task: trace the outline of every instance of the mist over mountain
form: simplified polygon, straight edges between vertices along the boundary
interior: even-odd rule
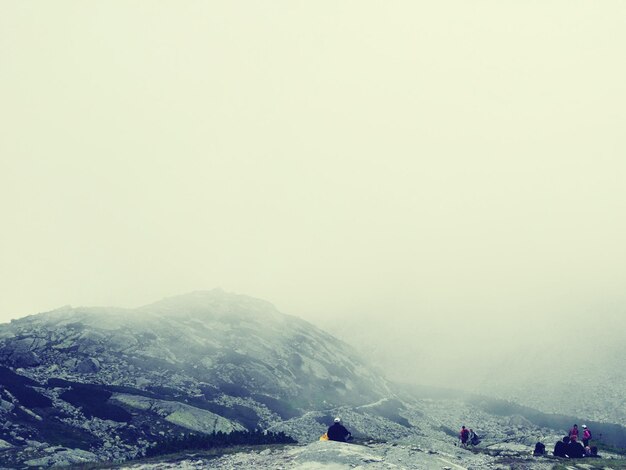
[[[626,400],[624,394],[626,387],[626,370],[623,365],[626,354],[626,345],[622,335],[626,328],[626,319],[622,316],[607,317],[597,314],[565,320],[562,325],[551,330],[552,334],[543,334],[536,338],[530,335],[527,341],[517,344],[511,355],[497,358],[490,372],[483,370],[472,384],[473,388],[483,390],[494,396],[500,396],[544,411],[583,416],[599,421],[614,423],[626,423]]]
[[[392,321],[393,315],[348,316],[335,320],[318,322],[320,326],[363,351],[369,361],[385,371],[388,378],[398,381],[456,389],[459,395],[477,393],[509,400],[546,412],[585,417],[609,423],[626,422],[626,402],[622,391],[626,389],[626,372],[623,366],[626,349],[622,334],[626,329],[626,317],[619,305],[562,314],[521,316],[507,322],[504,328],[500,322],[469,315],[444,318],[431,318],[422,311],[411,317],[406,314],[403,322]]]

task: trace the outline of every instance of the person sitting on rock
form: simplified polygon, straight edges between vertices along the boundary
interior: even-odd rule
[[[545,453],[545,446],[543,443],[539,442],[537,442],[535,446],[535,448],[533,452],[533,456],[543,456]]]
[[[335,417],[333,425],[328,428],[327,435],[329,440],[336,441],[345,442],[351,438],[351,433],[341,424],[341,420],[339,417]]]
[[[556,442],[555,447],[554,445],[553,455],[557,457],[567,457],[567,452],[566,452],[569,441],[569,437],[565,436],[562,440]]]
[[[584,458],[585,452],[583,445],[575,439],[571,439],[567,446],[566,453],[569,458]]]
[[[469,432],[469,441],[472,446],[475,446],[479,444],[480,443],[480,439],[476,433],[470,427]]]

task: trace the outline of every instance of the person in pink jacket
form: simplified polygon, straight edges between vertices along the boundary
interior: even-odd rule
[[[587,426],[584,424],[582,425],[583,431],[583,435],[582,437],[584,446],[587,447],[591,438],[591,433]]]

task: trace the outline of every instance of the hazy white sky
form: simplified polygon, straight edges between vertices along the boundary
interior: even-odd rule
[[[376,326],[394,319],[410,326],[394,333],[409,339],[422,324],[448,327],[454,342],[469,334],[461,318],[471,317],[483,336],[540,318],[593,312],[597,305],[623,305],[626,282],[626,60],[626,3],[621,1],[345,1],[206,2],[202,1],[3,1],[0,7],[0,322],[67,304],[137,306],[171,295],[215,287],[268,299],[286,312],[327,323],[333,314],[349,320],[358,316]]]

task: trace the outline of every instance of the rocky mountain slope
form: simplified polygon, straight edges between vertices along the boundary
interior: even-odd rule
[[[357,440],[370,446],[365,452],[371,466],[401,458],[421,469],[447,461],[453,466],[500,468],[502,458],[526,459],[536,440],[553,443],[564,430],[536,425],[520,416],[490,413],[486,408],[440,395],[423,396],[394,386],[369,367],[351,347],[300,319],[282,314],[265,301],[215,290],[170,298],[138,309],[94,308],[63,308],[0,325],[0,468],[21,468],[79,464],[85,462],[119,462],[141,457],[156,444],[190,433],[225,432],[259,429],[289,435],[307,446],[287,447],[274,463],[257,453],[211,461],[220,468],[253,468],[257,458],[272,468],[290,468],[294,465],[330,465],[335,458],[340,462],[345,451],[329,455],[327,464],[323,464],[325,448],[315,443],[336,415],[341,415]],[[457,430],[461,423],[473,427],[483,438],[483,453],[475,454],[455,446]],[[362,457],[355,457],[347,464],[351,465]]]
[[[188,431],[203,432],[264,429],[310,410],[350,404],[365,404],[389,395],[387,383],[364,364],[350,347],[300,319],[282,314],[265,301],[215,290],[171,298],[134,310],[107,308],[64,308],[14,321],[0,327],[0,411],[4,423],[0,432],[0,445],[37,455],[37,449],[53,446],[76,449],[77,458],[123,459],[141,455],[151,442]]]

